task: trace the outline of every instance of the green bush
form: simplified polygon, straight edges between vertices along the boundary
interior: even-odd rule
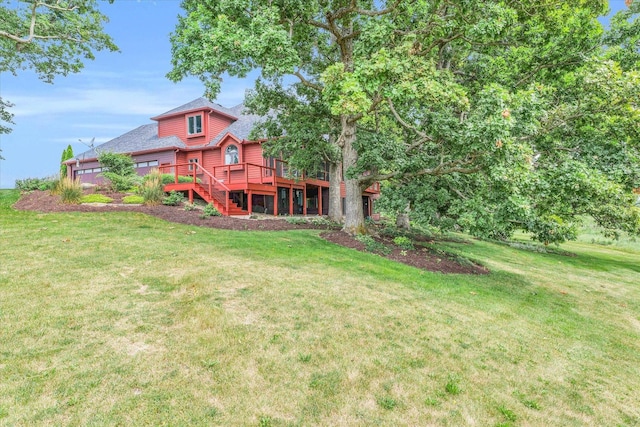
[[[382,254],[383,255],[388,255],[392,250],[382,243],[375,240],[372,236],[366,235],[357,235],[356,239],[365,245],[365,250],[369,252]]]
[[[107,152],[103,152],[98,157],[98,161],[105,171],[100,174],[109,181],[111,186],[114,191],[123,192],[128,190],[140,184],[141,180],[135,170],[135,165],[130,155]]]
[[[186,202],[183,204],[185,212],[186,211],[192,211],[196,209],[197,209],[196,204],[187,202]]]
[[[122,198],[124,204],[143,204],[145,201],[143,196],[137,195],[129,195]]]
[[[39,191],[53,190],[57,183],[58,179],[50,178],[26,178],[24,179],[15,181],[15,188],[21,191],[28,191],[41,190]]]
[[[80,203],[83,194],[79,179],[73,180],[67,177],[63,177],[59,182],[58,186],[58,190],[61,197],[62,202],[68,204],[76,204]]]
[[[286,222],[290,224],[299,225],[307,224],[307,220],[305,218],[299,217],[289,217],[285,219]]]
[[[163,173],[165,174],[161,174],[162,184],[164,185],[171,184],[175,183],[175,175],[170,173]],[[188,183],[193,182],[193,177],[189,176],[178,175],[178,183]],[[147,178],[148,174],[145,178],[146,180]],[[197,182],[200,182],[199,178]]]
[[[164,187],[162,183],[162,176],[158,169],[154,169],[144,177],[142,186],[139,188],[139,192],[143,199],[145,204],[152,205],[156,205],[162,202],[165,195],[164,191]]]
[[[162,202],[164,205],[175,206],[176,206],[182,203],[185,199],[184,195],[181,193],[174,190],[167,195],[167,196],[163,198]]]
[[[398,236],[393,239],[394,244],[405,250],[412,250],[414,249],[414,245],[411,239],[405,236]]]
[[[136,175],[129,175],[125,176],[119,175],[108,171],[101,174],[101,175],[108,180],[113,191],[120,192],[126,192],[140,184],[140,177]]]
[[[202,217],[207,218],[207,217],[216,216],[221,216],[221,213],[212,205],[214,204],[208,203],[203,210],[203,212]]]
[[[109,203],[113,202],[113,199],[107,196],[100,194],[90,194],[82,197],[81,198],[80,202],[83,203]]]

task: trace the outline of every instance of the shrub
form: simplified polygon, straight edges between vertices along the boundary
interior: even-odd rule
[[[78,204],[82,198],[83,194],[79,179],[74,180],[67,177],[64,177],[59,181],[58,188],[61,199],[63,203],[72,204]]]
[[[135,187],[139,184],[141,178],[136,175],[122,176],[108,171],[101,174],[101,175],[108,180],[113,191],[120,192],[126,192]]]
[[[162,176],[158,169],[153,169],[149,174],[144,177],[143,183],[139,190],[140,195],[142,196],[145,204],[156,205],[163,202],[164,192],[164,187],[162,183]]]
[[[122,199],[124,204],[143,204],[145,201],[143,196],[137,195],[128,195],[130,196],[126,196]]]
[[[183,202],[185,198],[183,194],[174,190],[169,193],[169,195],[163,198],[162,202],[164,205],[175,206],[179,205]]]
[[[89,194],[89,195],[82,196],[80,202],[83,203],[109,203],[113,202],[113,199],[104,195],[100,194]]]
[[[165,174],[161,174],[161,176],[162,184],[165,185],[175,183],[175,175],[170,173],[163,173]],[[191,176],[187,176],[179,175],[178,178],[178,183],[188,183],[193,182],[193,178]],[[149,175],[148,175],[144,177],[145,181]],[[199,178],[197,182],[200,182]]]
[[[98,156],[98,160],[102,167],[107,170],[100,174],[109,181],[113,190],[120,192],[126,191],[140,183],[140,177],[136,174],[133,160],[130,155],[107,152],[103,152]]]
[[[21,191],[28,191],[41,190],[39,191],[53,190],[56,185],[58,180],[56,176],[56,179],[48,177],[49,178],[27,178],[20,180],[15,180],[15,188]]]
[[[414,245],[411,239],[405,236],[398,236],[393,239],[394,244],[405,250],[412,250],[414,249]]]
[[[365,250],[369,252],[382,254],[387,256],[392,250],[382,243],[375,240],[372,236],[366,235],[357,235],[356,239],[365,245]]]
[[[213,216],[221,216],[221,213],[212,205],[214,204],[208,203],[203,210],[203,212],[202,217],[205,218]]]
[[[67,169],[68,171],[67,165],[62,162],[64,162],[74,157],[73,150],[70,144],[67,147],[62,153],[61,159],[60,176],[61,177],[67,176]]]
[[[183,206],[185,211],[192,211],[196,209],[197,209],[197,207],[195,203],[184,202]]]
[[[287,223],[295,225],[300,225],[308,223],[306,222],[308,221],[304,218],[300,217],[289,217],[284,220],[287,222]]]

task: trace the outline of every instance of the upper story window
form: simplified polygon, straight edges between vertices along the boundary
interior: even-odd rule
[[[187,118],[188,124],[188,135],[193,135],[202,133],[202,115],[195,115],[197,116],[192,116]]]
[[[225,164],[238,164],[239,162],[239,151],[236,145],[229,145],[225,150]]]

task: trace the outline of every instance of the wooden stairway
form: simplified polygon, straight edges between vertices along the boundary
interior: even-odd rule
[[[169,192],[173,190],[178,191],[192,191],[198,195],[207,203],[211,203],[223,216],[240,215],[245,215],[249,214],[238,205],[231,200],[228,201],[228,211],[227,208],[226,197],[228,197],[228,192],[224,191],[219,191],[212,188],[212,195],[206,187],[198,183],[173,183],[164,185],[164,191]]]
[[[208,203],[211,203],[223,216],[240,215],[248,215],[247,211],[242,210],[242,208],[234,202],[228,199],[228,210],[227,207],[226,198],[229,197],[227,192],[214,190],[212,195],[203,185],[194,182],[192,189],[196,193],[204,200]]]

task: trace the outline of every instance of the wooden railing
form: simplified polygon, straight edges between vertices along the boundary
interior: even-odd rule
[[[213,175],[219,180],[224,180],[225,184],[240,183],[269,184],[273,184],[273,177],[276,176],[276,170],[270,167],[251,163],[239,163],[212,167]],[[233,173],[238,171],[242,171],[242,173]]]
[[[231,190],[226,186],[224,182],[213,175],[198,163],[186,163],[182,164],[177,164],[162,166],[159,168],[161,172],[164,170],[173,168],[174,172],[174,183],[179,184],[179,176],[191,176],[193,184],[202,186],[219,203],[225,206],[226,212],[229,212],[229,205],[230,201],[228,195]],[[189,169],[187,174],[179,174],[180,169],[186,167]],[[199,175],[205,178],[206,182],[202,183],[202,179]]]

